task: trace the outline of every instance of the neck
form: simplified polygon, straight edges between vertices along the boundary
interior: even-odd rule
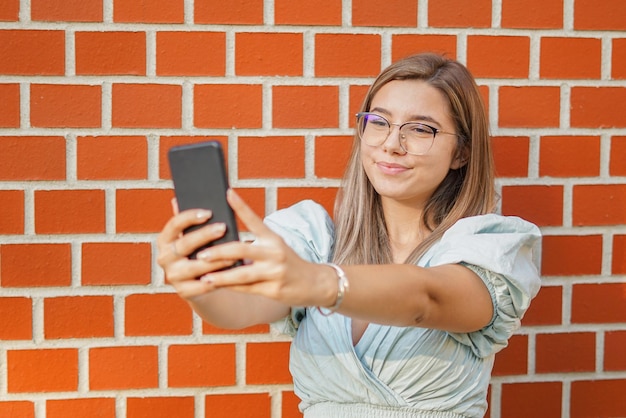
[[[383,199],[383,210],[390,244],[393,256],[395,262],[403,262],[418,244],[422,242],[426,235],[426,229],[423,225],[422,218],[423,208],[404,204],[401,202]]]

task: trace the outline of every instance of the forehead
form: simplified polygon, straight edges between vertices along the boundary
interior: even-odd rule
[[[403,120],[413,120],[432,119],[442,124],[450,120],[450,106],[445,96],[437,89],[426,82],[421,80],[394,80],[383,85],[373,97],[370,106],[370,111],[376,110],[396,119]]]

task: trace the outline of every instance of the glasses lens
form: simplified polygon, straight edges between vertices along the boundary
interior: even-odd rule
[[[390,126],[386,119],[378,115],[367,113],[360,113],[358,116],[358,130],[360,138],[368,145],[373,146],[378,146],[384,142],[389,134]]]
[[[419,123],[407,123],[402,126],[400,134],[401,135],[402,145],[409,154],[416,154],[418,155],[426,153],[431,147],[434,141],[436,131],[430,126]]]

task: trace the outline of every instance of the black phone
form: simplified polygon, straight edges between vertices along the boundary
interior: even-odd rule
[[[211,223],[221,222],[226,224],[226,231],[223,237],[197,249],[188,257],[194,259],[199,251],[205,248],[223,243],[239,240],[236,218],[232,209],[226,199],[226,193],[229,187],[228,177],[226,172],[223,151],[219,141],[207,141],[198,143],[176,146],[172,147],[168,152],[169,165],[179,210],[183,211],[189,209],[208,209],[212,211],[213,215],[207,222],[187,228],[183,233],[187,233]]]

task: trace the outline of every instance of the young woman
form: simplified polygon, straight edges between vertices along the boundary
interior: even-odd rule
[[[495,203],[494,178],[487,119],[478,89],[467,68],[455,61],[428,53],[400,60],[383,71],[373,83],[358,114],[352,153],[336,204],[334,223],[322,207],[308,200],[272,214],[264,222],[231,190],[228,194],[229,203],[256,238],[255,244],[231,243],[205,249],[196,261],[185,258],[196,248],[223,235],[224,225],[212,225],[183,236],[182,229],[210,218],[210,212],[192,209],[173,216],[158,237],[159,260],[168,280],[201,317],[218,327],[237,328],[289,318],[295,333],[291,351],[290,368],[305,417],[482,417],[487,407],[486,396],[495,353],[504,348],[541,284],[533,259],[541,238],[537,227],[521,219],[493,214]],[[249,260],[244,266],[221,270],[240,259]]]

